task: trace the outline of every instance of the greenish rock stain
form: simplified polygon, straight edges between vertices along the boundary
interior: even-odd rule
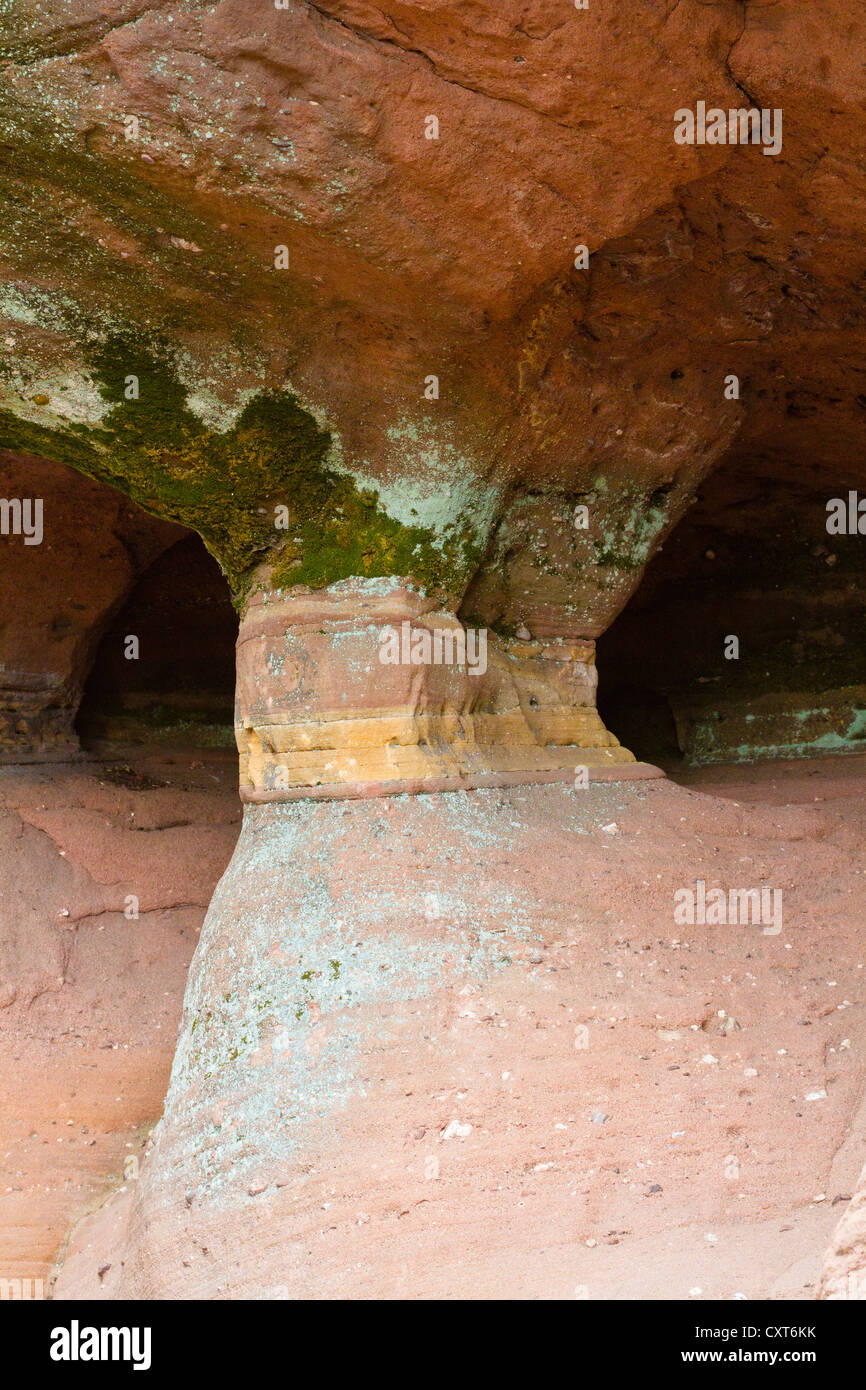
[[[648,501],[641,499],[633,502],[624,498],[621,512],[612,517],[601,539],[594,540],[594,562],[597,566],[632,573],[642,570],[648,559],[655,541],[665,526],[668,518],[666,507],[656,493]]]
[[[430,590],[459,588],[478,563],[481,550],[470,527],[453,524],[437,535],[432,528],[406,525],[386,514],[373,488],[359,489],[351,478],[327,466],[332,439],[290,391],[264,389],[246,403],[234,424],[224,432],[208,427],[191,409],[167,344],[129,334],[110,335],[91,354],[90,367],[102,398],[110,407],[98,426],[66,421],[57,429],[25,420],[9,410],[0,410],[0,446],[20,452],[34,453],[68,465],[122,491],[143,508],[196,530],[220,563],[236,596],[242,597],[249,586],[252,568],[265,556],[274,555],[273,586],[321,588],[350,577],[410,576]],[[277,507],[289,507],[288,531],[276,528]],[[128,399],[130,377],[136,378],[138,396]]]
[[[866,738],[866,708],[855,706],[833,708],[817,705],[807,709],[741,715],[730,732],[725,727],[730,718],[708,713],[696,720],[689,742],[688,761],[696,765],[728,761],[748,763],[764,759],[797,759],[828,755],[861,752]],[[754,727],[754,736],[747,742],[737,742],[737,734],[748,725]]]

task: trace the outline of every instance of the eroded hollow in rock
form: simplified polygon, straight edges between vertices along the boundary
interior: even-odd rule
[[[143,575],[101,638],[85,687],[75,726],[85,750],[99,751],[107,741],[235,748],[232,721],[235,679],[235,644],[238,623],[224,577],[196,534],[188,534],[155,560]]]
[[[55,462],[0,449],[0,492],[4,498],[38,498],[41,538],[31,545],[23,535],[9,534],[0,553],[0,763],[62,762],[107,744],[149,742],[233,748],[234,645],[238,626],[226,581],[197,534],[145,511],[120,492]]]
[[[816,458],[789,456],[767,447],[756,453],[738,449],[704,482],[691,509],[649,565],[640,587],[598,645],[599,709],[604,722],[639,757],[671,770],[683,763],[742,762],[863,751],[866,746],[866,589],[858,534],[828,534],[828,501],[847,492]]]

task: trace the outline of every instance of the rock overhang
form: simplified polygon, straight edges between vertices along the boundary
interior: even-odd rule
[[[119,487],[147,508],[196,528],[222,564],[242,607],[263,564],[275,588],[323,589],[353,576],[409,579],[507,643],[524,627],[536,638],[594,638],[612,622],[706,475],[739,439],[783,426],[801,398],[828,397],[853,441],[862,433],[856,387],[863,329],[850,295],[866,268],[855,203],[862,77],[851,58],[862,18],[847,2],[837,7],[849,44],[827,59],[812,53],[813,21],[787,8],[679,5],[669,14],[576,11],[554,24],[546,4],[475,9],[407,4],[391,15],[363,3],[284,4],[259,25],[244,0],[209,8],[170,0],[137,14],[119,1],[69,17],[63,5],[17,7],[5,54],[2,177],[11,213],[1,237],[4,357],[0,369],[7,445],[61,460]],[[775,107],[784,98],[784,150],[769,160],[760,149],[676,144],[673,111],[684,102]],[[805,453],[823,425],[806,412],[790,446]],[[811,115],[819,97],[829,116],[819,132]],[[577,506],[591,513],[585,531],[570,524]],[[731,371],[741,384],[737,399],[722,390]],[[617,71],[617,103],[600,74]],[[127,398],[128,377],[147,389]]]

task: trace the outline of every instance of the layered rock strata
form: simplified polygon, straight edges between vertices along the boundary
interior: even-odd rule
[[[277,801],[297,796],[378,794],[391,791],[431,790],[567,776],[573,779],[581,766],[597,774],[639,775],[644,770],[603,726],[595,707],[594,642],[559,638],[542,641],[501,639],[486,630],[468,630],[458,618],[405,582],[351,580],[314,592],[257,590],[245,608],[239,635],[236,732],[240,753],[240,792],[244,802]]]

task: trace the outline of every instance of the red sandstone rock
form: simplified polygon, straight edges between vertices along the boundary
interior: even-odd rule
[[[533,1298],[685,1298],[696,1284],[707,1298],[809,1298],[815,1292],[822,1251],[861,1163],[856,1121],[864,1086],[862,1010],[836,1008],[862,988],[856,914],[862,807],[855,761],[704,773],[691,791],[667,782],[584,790],[553,787],[253,809],[236,861],[218,892],[191,976],[185,1025],[166,1117],[125,1203],[135,1205],[131,1251],[117,1207],[76,1231],[56,1296]],[[785,931],[774,938],[747,927],[673,927],[670,914],[674,887],[699,874],[726,884],[747,882],[758,866],[785,883]],[[251,926],[242,940],[233,929],[241,911]],[[827,1089],[826,1101],[805,1103],[811,1089]],[[101,1293],[97,1269],[111,1262]]]
[[[408,789],[460,762],[454,724],[510,717],[512,738],[488,738],[484,766],[530,731],[529,761],[543,772],[548,749],[584,747],[573,726],[589,721],[591,646],[631,596],[647,559],[685,512],[704,476],[735,448],[747,461],[770,446],[837,483],[840,458],[862,453],[864,71],[862,6],[843,0],[822,7],[681,3],[665,9],[619,3],[555,15],[543,0],[482,4],[292,0],[281,12],[240,0],[197,11],[169,0],[130,19],[120,0],[77,13],[54,0],[15,21],[3,104],[26,137],[27,170],[7,175],[16,211],[1,246],[4,407],[29,426],[53,429],[99,413],[78,324],[154,326],[166,334],[199,418],[221,423],[262,386],[291,387],[331,435],[335,456],[361,486],[374,485],[389,515],[456,525],[472,512],[480,563],[466,593],[450,594],[443,624],[496,624],[507,633],[476,711],[460,676],[435,669],[414,684],[402,670],[360,679],[375,650],[357,593],[332,632],[294,623],[308,596],[292,593],[274,633],[242,632],[239,720],[247,793],[268,795],[267,764],[308,751],[331,759],[345,786],[359,724],[372,720],[358,746],[382,754],[384,721],[402,719]],[[505,1182],[490,1182],[509,1120],[498,1087],[512,1044],[478,1040],[467,999],[479,992],[492,1019],[513,1023],[521,1059],[546,1029],[557,1076],[576,1095],[585,1079],[556,1029],[569,997],[540,998],[532,1026],[510,995],[523,947],[544,958],[533,924],[558,908],[560,859],[585,872],[576,838],[548,861],[557,789],[446,797],[427,827],[427,802],[254,806],[214,903],[194,969],[166,1112],[136,1195],[122,1289],[140,1294],[345,1290],[347,1267],[368,1269],[377,1249],[418,1250],[411,1205],[392,1210],[387,1195],[407,1166],[406,1131],[437,1134],[436,1147],[467,1145],[433,1203],[413,1155],[418,1228],[427,1236],[463,1219],[493,1229],[501,1207],[475,1190],[519,1193],[548,1160],[516,1151]],[[675,107],[701,101],[784,109],[784,152],[716,145],[682,146],[672,138]],[[529,886],[502,902],[500,857],[507,818],[523,815]],[[423,894],[413,847],[426,827],[435,845],[434,888]],[[40,676],[42,706],[74,662],[66,649]],[[250,658],[254,639],[277,661],[296,655],[299,671],[276,672]],[[418,755],[429,703],[444,752]],[[429,1108],[436,1095],[467,1099],[470,1079],[480,1093],[456,1114]],[[287,1234],[321,1246],[285,1270]],[[329,744],[349,694],[353,728]],[[320,1213],[339,1194],[333,1242]],[[696,852],[683,841],[680,875],[691,875]],[[717,835],[729,808],[717,808],[705,827]],[[540,1196],[529,1214],[568,1209]],[[590,510],[585,534],[572,523],[576,506]],[[308,599],[319,621],[332,591]],[[128,114],[141,123],[137,141],[124,139]],[[737,399],[722,390],[731,373],[743,387]],[[290,275],[275,267],[276,247],[286,249]],[[430,373],[439,378],[439,398],[423,395]],[[381,755],[364,774],[383,782]],[[50,158],[34,131],[51,130]],[[507,1291],[526,1291],[512,1268]]]
[[[595,709],[594,647],[590,641],[507,642],[484,629],[468,631],[450,611],[397,580],[353,580],[322,590],[254,591],[242,618],[238,642],[237,740],[241,755],[241,795],[249,801],[282,800],[286,793],[319,787],[335,793],[374,789],[392,792],[485,784],[492,774],[504,784],[511,773],[519,780],[580,766],[627,772],[634,759],[603,726]]]
[[[7,499],[38,499],[42,504],[41,543],[28,545],[23,535],[0,536],[0,661],[0,759],[15,761],[67,758],[79,749],[72,725],[81,694],[101,634],[144,568],[183,533],[174,525],[147,516],[120,494],[44,460],[14,457],[0,450],[0,495]]]

